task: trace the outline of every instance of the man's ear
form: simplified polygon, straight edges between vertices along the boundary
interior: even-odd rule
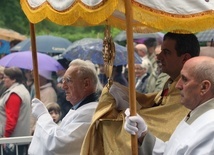
[[[193,57],[188,53],[185,53],[183,59],[183,63],[184,63],[191,58]]]
[[[205,93],[211,89],[211,85],[210,81],[206,80],[204,80],[203,82],[202,80],[201,87],[201,93],[202,95],[207,94]]]
[[[90,85],[90,79],[89,78],[85,78],[84,81],[84,86],[87,87]]]

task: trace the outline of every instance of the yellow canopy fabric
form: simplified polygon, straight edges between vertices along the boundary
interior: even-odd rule
[[[131,2],[133,10],[133,26],[135,31],[138,32],[140,31],[142,26],[146,26],[155,31],[174,31],[184,33],[191,32],[193,33],[208,29],[214,28],[214,1],[210,0],[211,1],[199,0],[201,1],[189,0],[173,0],[169,1],[165,0],[161,1],[153,0],[148,1],[144,0],[132,0]],[[21,6],[24,12],[31,23],[36,23],[40,22],[45,19],[51,20],[51,21],[60,25],[87,26],[101,25],[106,24],[123,29],[126,29],[124,0],[66,0],[62,1],[50,0],[20,0]]]
[[[31,0],[30,3],[26,0],[20,0],[21,4],[23,10],[30,22],[35,24],[36,23],[40,22],[45,19],[47,19],[51,21],[60,25],[84,26],[109,25],[114,26],[119,28],[124,29],[126,28],[125,24],[125,16],[124,11],[125,13],[124,2],[121,0],[100,0],[100,4],[92,4],[96,2],[97,1],[92,1],[90,5],[86,4],[82,1],[76,0],[77,1],[66,0],[67,4],[68,5],[63,5],[65,4],[60,1],[57,5],[62,6],[58,8],[54,7],[55,1],[56,0],[50,0],[49,3],[45,0],[43,1],[45,2],[40,4],[35,4],[37,0]],[[142,23],[141,23],[137,21],[133,20],[133,23],[134,27],[142,27]],[[119,6],[124,6],[122,7],[117,7]]]

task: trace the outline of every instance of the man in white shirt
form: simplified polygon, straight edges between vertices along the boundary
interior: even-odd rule
[[[97,104],[98,97],[96,92],[97,88],[98,81],[98,77],[94,66],[91,62],[78,59],[71,62],[63,77],[62,81],[66,96],[66,100],[70,102],[73,106],[72,108],[63,119],[59,126],[55,123],[42,102],[35,98],[32,102],[32,113],[37,120],[36,126],[32,141],[28,151],[29,155],[79,155],[83,140],[90,124],[93,115],[98,103]]]
[[[214,112],[214,59],[209,57],[201,56],[189,59],[184,65],[181,71],[181,77],[175,86],[180,90],[181,98],[181,104],[187,108],[191,110],[191,111],[179,124],[176,129],[171,136],[168,142],[164,142],[151,134],[148,130],[145,121],[139,115],[135,116],[130,116],[129,108],[126,111],[126,122],[124,126],[126,131],[133,135],[137,134],[139,145],[139,154],[148,155],[200,155],[204,154],[209,155],[213,155],[214,153]]]

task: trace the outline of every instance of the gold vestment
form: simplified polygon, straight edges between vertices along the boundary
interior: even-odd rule
[[[98,155],[102,154],[109,155],[115,154],[116,155],[131,155],[131,136],[123,129],[124,117],[124,110],[120,111],[116,110],[116,102],[113,96],[109,92],[107,88],[105,87],[102,92],[99,102],[98,106],[93,117],[92,123],[87,133],[83,143],[81,151],[81,155]],[[146,122],[148,126],[149,131],[162,140],[167,141],[170,137],[173,132],[180,121],[188,114],[189,110],[180,104],[180,95],[179,90],[175,88],[175,86],[179,78],[179,76],[175,81],[170,84],[168,94],[169,95],[161,97],[162,91],[158,93],[148,94],[141,94],[136,92],[136,101],[137,107],[141,107],[136,112],[143,117]],[[128,92],[128,88],[124,86],[119,86],[123,89]]]

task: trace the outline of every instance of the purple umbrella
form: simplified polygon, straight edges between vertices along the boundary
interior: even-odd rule
[[[17,52],[9,54],[0,59],[0,65],[6,67],[20,67],[18,68],[33,70],[33,66],[32,53],[31,51],[26,51],[22,52]],[[40,53],[38,51],[37,55],[38,59],[38,70],[39,70],[57,71],[63,69],[62,65],[56,60],[50,56],[46,54]]]

